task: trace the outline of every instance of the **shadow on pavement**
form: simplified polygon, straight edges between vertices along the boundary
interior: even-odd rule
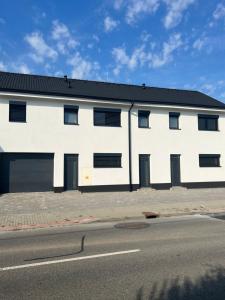
[[[84,250],[84,245],[85,235],[83,235],[81,239],[81,246],[79,251],[66,254],[63,254],[51,256],[38,257],[30,259],[26,259],[23,261],[33,261],[38,260],[49,259],[54,258],[65,257],[75,255],[83,252]]]
[[[150,300],[220,300],[225,299],[225,268],[220,267],[209,270],[206,274],[195,281],[193,281],[188,277],[181,281],[178,277],[173,280],[164,280],[162,283],[158,284],[157,283],[153,284],[152,289],[148,292],[148,296],[144,298],[144,291],[143,286],[137,291],[136,296],[136,300],[141,300],[145,299]]]

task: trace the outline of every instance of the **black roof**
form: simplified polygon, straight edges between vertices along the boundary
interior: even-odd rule
[[[225,109],[225,104],[207,95],[197,91],[183,90],[162,88],[123,84],[110,83],[94,81],[71,79],[65,80],[65,78],[54,77],[13,73],[5,72],[0,72],[0,91],[4,91],[48,95],[72,97],[79,97],[91,99],[96,99],[112,101],[126,101],[140,103],[165,104],[187,106],[207,107]]]

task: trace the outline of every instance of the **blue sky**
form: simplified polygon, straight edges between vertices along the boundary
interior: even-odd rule
[[[64,1],[58,0],[24,0],[14,1],[0,0],[0,70],[58,76],[66,74],[70,77],[76,78],[116,82],[138,84],[147,83],[145,85],[200,90],[220,100],[225,101],[225,0],[93,0],[89,1],[71,0]]]

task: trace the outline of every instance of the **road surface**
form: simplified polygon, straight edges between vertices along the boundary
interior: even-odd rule
[[[225,299],[225,221],[205,216],[189,216],[157,219],[153,220],[142,220],[137,222],[147,222],[147,227],[139,229],[115,228],[115,223],[99,223],[69,227],[18,232],[0,233],[0,299],[70,299],[83,300],[90,299],[107,300],[112,299],[161,300],[208,299],[212,300]]]

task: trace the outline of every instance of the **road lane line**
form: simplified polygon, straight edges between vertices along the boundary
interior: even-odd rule
[[[109,256],[122,255],[126,254],[135,253],[141,251],[140,249],[133,249],[135,250],[131,250],[115,252],[101,254],[91,255],[87,256],[77,257],[66,259],[57,260],[41,262],[37,263],[26,264],[22,265],[12,266],[0,268],[0,271],[4,271],[20,269],[34,267],[46,265],[56,264],[68,262],[83,260],[95,258],[105,257]]]

